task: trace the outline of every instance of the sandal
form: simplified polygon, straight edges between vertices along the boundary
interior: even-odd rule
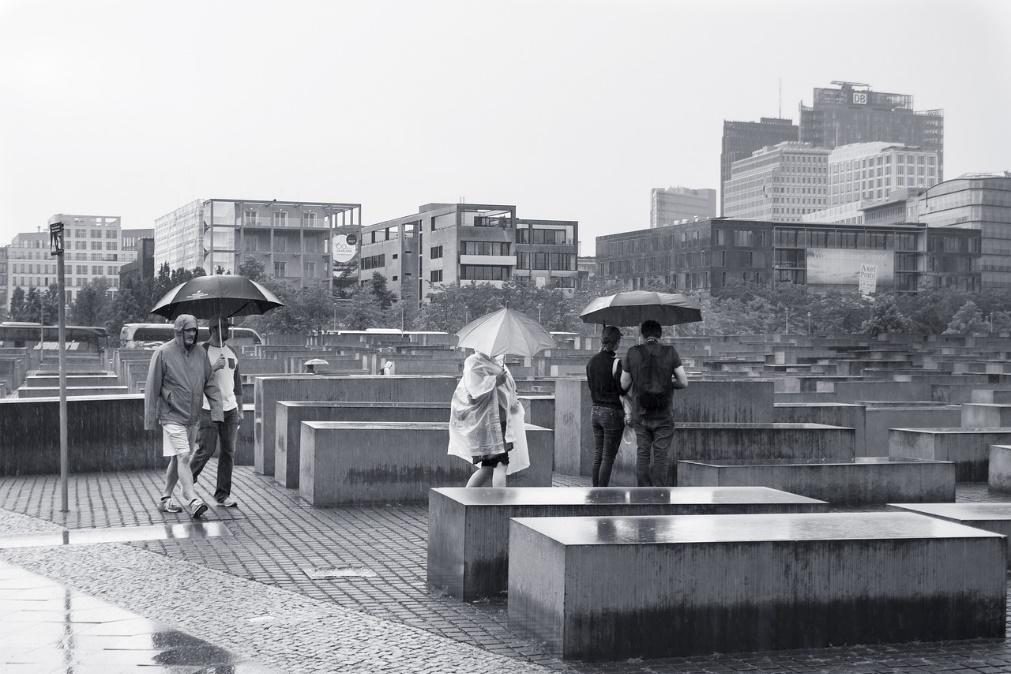
[[[208,506],[199,498],[194,498],[189,502],[188,507],[192,519],[200,519],[208,509]]]

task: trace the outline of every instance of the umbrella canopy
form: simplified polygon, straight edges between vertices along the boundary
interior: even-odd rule
[[[524,314],[508,308],[504,308],[476,319],[462,328],[457,334],[459,338],[458,346],[470,348],[492,357],[503,354],[510,354],[524,356],[532,356],[541,350],[555,345],[549,333],[538,323]]]
[[[243,276],[229,275],[214,275],[194,278],[174,288],[164,295],[150,312],[171,320],[182,314],[191,314],[198,318],[213,319],[262,314],[284,305],[274,294],[263,286]]]
[[[638,325],[647,320],[654,320],[663,325],[672,325],[702,321],[701,308],[697,302],[679,293],[667,293],[648,291],[626,291],[592,300],[580,313],[580,317],[584,323],[600,323],[618,326],[629,326]]]

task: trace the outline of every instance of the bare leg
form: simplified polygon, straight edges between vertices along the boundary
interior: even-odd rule
[[[507,479],[506,473],[508,466],[504,464],[499,464],[494,467],[492,478],[492,486],[498,488],[502,488],[506,487]]]
[[[194,488],[191,465],[190,465],[193,454],[193,452],[177,456],[172,459],[178,459],[178,481],[180,485],[185,504],[189,504],[196,496]]]
[[[468,481],[466,487],[482,487],[489,483],[493,480],[493,469],[486,467],[479,467],[477,471],[474,472]]]
[[[163,493],[163,497],[170,498],[173,492],[179,477],[177,457],[176,456],[172,456],[166,470],[166,479],[165,488]]]

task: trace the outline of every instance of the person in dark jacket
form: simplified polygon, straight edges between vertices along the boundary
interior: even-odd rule
[[[205,395],[200,415],[197,449],[191,462],[192,476],[195,484],[207,461],[214,454],[215,448],[219,449],[214,497],[218,505],[229,507],[237,507],[237,501],[231,497],[232,476],[237,435],[242,419],[242,388],[237,356],[231,348],[225,343],[230,335],[230,325],[227,320],[213,320],[209,326],[209,341],[201,345],[213,369],[223,359],[224,365],[215,370],[215,380],[222,397],[223,421],[212,421],[209,401]]]
[[[602,332],[602,349],[591,358],[586,367],[587,379],[592,401],[591,421],[594,438],[594,450],[592,468],[592,487],[607,487],[615,459],[620,445],[625,423],[623,407],[620,398],[622,391],[620,387],[621,363],[615,353],[622,335],[616,326],[605,326]]]
[[[163,455],[171,458],[166,473],[166,485],[158,508],[165,512],[180,512],[181,508],[171,500],[177,481],[180,485],[186,509],[195,520],[199,518],[207,511],[207,506],[194,492],[190,463],[195,444],[202,401],[205,394],[210,403],[212,420],[223,421],[221,396],[213,375],[215,367],[220,368],[225,364],[221,361],[212,366],[204,350],[196,348],[197,324],[195,316],[184,314],[175,319],[175,338],[157,349],[151,359],[145,390],[145,428],[152,431],[161,426],[163,439]]]

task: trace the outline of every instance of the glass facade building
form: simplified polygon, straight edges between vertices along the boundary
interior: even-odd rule
[[[730,178],[724,185],[724,210],[726,217],[785,222],[799,222],[803,216],[813,211],[824,209],[828,206],[827,163],[830,150],[796,142],[783,142],[771,147],[762,148],[746,158],[733,163]]]
[[[641,230],[597,237],[597,275],[619,282],[625,289],[639,289],[654,283],[681,290],[719,293],[729,283],[777,284],[786,283],[825,288],[857,287],[858,273],[862,270],[874,272],[878,288],[906,292],[942,287],[973,291],[980,289],[980,233],[972,230],[936,229],[921,225],[862,226],[809,223],[782,223],[723,218],[654,230]]]

